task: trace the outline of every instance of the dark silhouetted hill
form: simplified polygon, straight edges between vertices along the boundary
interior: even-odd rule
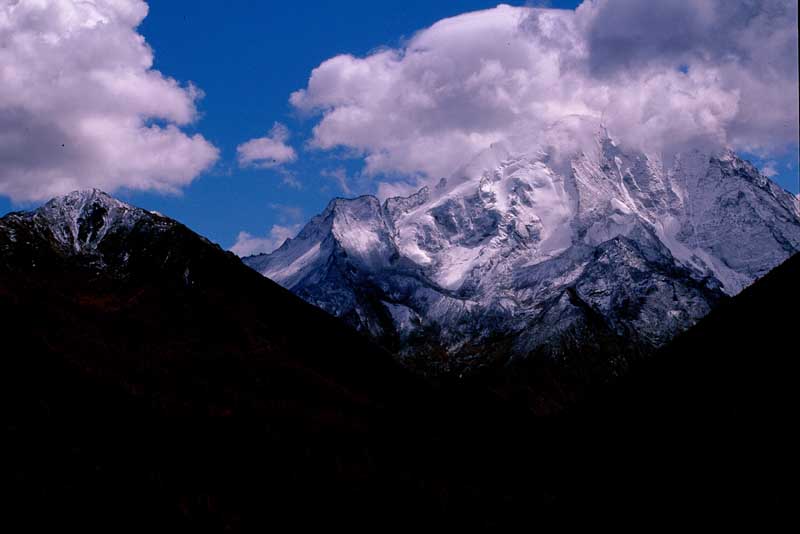
[[[395,364],[389,355],[330,316],[254,272],[233,256],[172,220],[118,202],[98,192],[85,192],[28,214],[13,214],[0,219],[0,332],[2,336],[3,518],[13,532],[73,529],[110,532],[263,532],[269,529],[359,527],[381,530],[421,528],[523,528],[585,520],[642,518],[650,524],[699,512],[707,518],[778,517],[790,507],[793,453],[795,303],[798,295],[798,256],[720,308],[650,362],[633,369],[629,379],[566,418],[535,419],[516,402],[499,399],[481,387],[425,382]]]

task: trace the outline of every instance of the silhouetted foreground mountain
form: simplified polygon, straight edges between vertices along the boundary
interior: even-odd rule
[[[797,377],[797,361],[800,354],[800,254],[796,254],[733,299],[723,302],[709,315],[662,350],[656,358],[639,362],[626,377],[603,395],[582,407],[583,411],[594,414],[604,411],[639,417],[644,415],[675,418],[681,417],[709,420],[732,417],[749,420],[768,421],[795,416],[798,398]]]
[[[777,340],[792,318],[773,311],[784,300],[797,302],[798,257],[752,287],[669,349],[679,358],[661,383],[652,372],[640,371],[621,394],[605,396],[588,418],[536,420],[479,388],[424,383],[395,364],[389,356],[335,320],[243,265],[237,258],[171,220],[92,192],[63,199],[31,214],[13,214],[0,220],[0,334],[3,340],[2,406],[4,411],[3,516],[12,531],[57,530],[259,532],[278,527],[349,525],[381,530],[427,526],[466,527],[538,526],[547,520],[595,519],[601,514],[628,518],[643,510],[651,522],[697,510],[734,516],[755,511],[775,519],[790,501],[781,483],[789,469],[788,435],[761,414],[790,397],[771,394],[769,384],[787,384],[789,359],[777,356]],[[756,326],[735,332],[764,338],[764,354],[725,345],[727,318],[730,313]],[[714,411],[716,405],[749,406],[744,418]],[[699,346],[720,347],[731,354],[704,351],[689,353]],[[750,396],[752,384],[761,385],[760,395]],[[776,412],[789,414],[788,404]]]
[[[795,255],[732,299],[725,302],[687,332],[679,336],[652,359],[638,362],[620,382],[588,399],[572,415],[582,421],[604,422],[619,432],[602,449],[607,457],[589,465],[580,497],[572,493],[573,502],[593,502],[598,509],[624,502],[630,508],[677,515],[692,511],[719,522],[747,517],[760,523],[758,529],[773,521],[779,524],[796,524],[796,508],[800,493],[797,487],[799,442],[796,430],[798,399],[798,369],[800,313],[800,254]]]
[[[368,524],[377,519],[397,525],[437,519],[454,525],[497,524],[512,521],[514,513],[540,508],[553,499],[543,482],[531,484],[526,474],[536,468],[536,453],[527,458],[525,416],[479,392],[436,390],[398,366],[388,355],[332,317],[249,269],[236,258],[174,221],[121,203],[95,190],[57,199],[35,212],[10,215],[0,220],[0,334],[3,340],[2,406],[5,413],[3,479],[9,498],[3,506],[31,530],[71,526],[107,531],[260,531],[276,525]],[[227,417],[160,419],[164,415],[255,415],[249,422]]]

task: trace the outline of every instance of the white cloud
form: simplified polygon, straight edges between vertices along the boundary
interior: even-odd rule
[[[122,188],[176,192],[213,164],[218,159],[218,150],[199,134],[189,135],[179,129],[197,119],[196,103],[203,93],[191,85],[185,86],[153,69],[153,52],[136,29],[149,10],[142,0],[30,0],[17,2],[0,0],[0,194],[18,201],[44,199],[79,188],[96,187],[111,191]]]
[[[293,172],[283,168],[277,168],[277,172],[281,177],[282,183],[287,186],[297,190],[303,190],[303,185]]]
[[[669,2],[643,2],[636,0],[598,0],[584,3],[577,16],[590,53],[588,60],[589,71],[600,80],[620,84],[672,70],[677,65],[684,65],[692,82],[703,78],[700,88],[690,84],[686,94],[698,104],[700,127],[715,128],[723,141],[737,148],[762,153],[776,152],[798,142],[798,41],[796,0],[753,0],[734,2],[727,0],[676,0]]]
[[[777,163],[774,161],[768,161],[764,166],[761,171],[763,175],[771,178],[778,175],[778,171],[776,169]]]
[[[267,136],[250,140],[238,146],[237,151],[239,164],[243,166],[252,166],[260,168],[268,168],[295,161],[297,157],[295,150],[285,142],[289,139],[289,129],[284,125],[276,121]]]
[[[302,227],[303,211],[301,207],[275,203],[271,203],[267,206],[272,210],[279,224],[274,224],[266,236],[256,236],[245,231],[239,232],[235,244],[229,249],[239,256],[244,257],[256,254],[271,252],[281,246],[286,239],[295,237]]]
[[[242,257],[263,253],[269,253],[281,246],[286,239],[292,238],[297,235],[302,226],[300,223],[287,226],[281,225],[273,225],[267,236],[262,237],[256,236],[242,230],[238,235],[235,244],[229,249],[235,254]]]
[[[285,222],[290,221],[297,222],[303,220],[303,210],[301,207],[277,203],[270,203],[269,208],[273,210],[277,215],[278,220],[285,223]]]
[[[566,116],[582,115],[603,121],[613,135],[625,143],[667,155],[688,145],[714,144],[769,154],[797,143],[798,130],[796,1],[786,0],[731,2],[724,0],[678,0],[658,4],[636,0],[589,0],[575,11],[502,6],[443,20],[416,34],[403,49],[384,49],[362,58],[342,54],[327,60],[312,71],[307,87],[292,94],[289,102],[301,112],[320,115],[310,145],[320,149],[347,147],[365,156],[365,174],[388,176],[401,185],[419,177],[428,181],[447,176],[493,142],[524,136],[535,136]],[[385,195],[399,189],[383,185]]]
[[[350,186],[346,169],[340,167],[332,170],[326,169],[321,172],[321,175],[325,177],[331,178],[336,181],[337,184],[342,193],[346,195],[351,195],[352,191]]]

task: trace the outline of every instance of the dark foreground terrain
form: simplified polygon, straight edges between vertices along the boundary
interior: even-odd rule
[[[712,522],[754,520],[762,524],[791,517],[796,504],[796,373],[800,256],[793,258],[716,311],[652,359],[636,366],[622,383],[598,391],[566,417],[537,419],[518,404],[477,385],[429,384],[399,368],[388,355],[329,316],[308,305],[179,224],[144,220],[105,241],[91,257],[72,257],[26,226],[13,227],[14,242],[0,242],[0,327],[2,338],[3,516],[8,532],[79,529],[109,532],[262,532],[280,527],[361,526],[380,531],[406,527],[519,527],[529,530],[546,523],[610,519],[657,524],[700,516]],[[124,263],[114,264],[120,250],[131,251]]]

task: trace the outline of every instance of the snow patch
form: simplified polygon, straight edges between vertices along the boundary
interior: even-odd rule
[[[318,242],[309,248],[308,250],[286,266],[265,270],[261,273],[268,278],[278,283],[282,283],[312,264],[319,256],[321,243]]]

